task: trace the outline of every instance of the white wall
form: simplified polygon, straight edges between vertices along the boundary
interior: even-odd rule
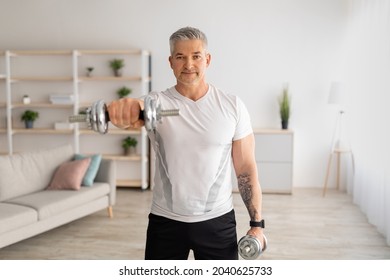
[[[390,85],[389,81],[390,73],[390,2],[386,0],[351,0],[349,28],[346,48],[344,78],[349,94],[349,127],[355,159],[355,172],[350,172],[349,191],[353,196],[354,201],[367,216],[369,222],[375,225],[385,238],[390,246],[390,145],[390,127],[388,123],[388,117],[386,113],[390,102]]]
[[[285,82],[289,82],[293,109],[289,127],[295,131],[294,186],[323,186],[327,158],[336,111],[326,104],[330,81],[337,79],[347,11],[345,0],[202,0],[195,1],[181,0],[35,0],[0,0],[0,49],[46,49],[125,48],[132,47],[150,49],[153,54],[153,88],[159,91],[173,85],[174,81],[167,59],[169,54],[168,39],[171,33],[181,27],[190,25],[202,29],[208,36],[212,62],[209,70],[208,81],[241,97],[247,105],[255,127],[279,127],[277,96]]]

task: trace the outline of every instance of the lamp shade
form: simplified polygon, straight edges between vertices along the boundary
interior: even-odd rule
[[[342,104],[344,103],[343,92],[343,87],[341,83],[342,82],[332,82],[329,94],[328,103],[331,104]]]

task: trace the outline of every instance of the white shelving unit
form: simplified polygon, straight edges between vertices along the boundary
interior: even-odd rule
[[[259,180],[263,193],[279,193],[290,194],[292,193],[293,157],[293,131],[289,130],[269,129],[254,129],[255,143],[256,147],[255,156],[257,164]]]
[[[125,131],[112,127],[107,135],[101,135],[91,131],[81,124],[75,124],[73,128],[66,130],[57,130],[53,127],[56,121],[67,121],[69,115],[78,114],[81,108],[90,106],[95,100],[102,99],[107,103],[118,98],[116,91],[121,87],[125,86],[132,89],[131,97],[137,98],[151,91],[151,55],[149,51],[135,49],[119,50],[112,50],[14,50],[0,51],[0,118],[5,120],[0,123],[0,154],[12,154],[22,151],[68,143],[72,143],[77,153],[92,154],[98,153],[117,162],[117,185],[123,187],[140,187],[145,190],[149,185],[149,171],[148,164],[149,142],[144,129]],[[38,111],[41,117],[36,121],[33,129],[26,129],[19,120],[22,112],[28,109]],[[121,140],[128,136],[134,137],[138,140],[137,155],[126,156],[122,154]],[[124,59],[125,65],[123,74],[120,78],[113,75],[109,66],[109,60],[118,59]],[[62,94],[73,95],[73,102],[69,104],[52,104],[49,98],[51,94]],[[28,94],[33,101],[29,104],[22,104],[22,98],[23,94]],[[86,76],[86,67],[95,67],[91,76]]]

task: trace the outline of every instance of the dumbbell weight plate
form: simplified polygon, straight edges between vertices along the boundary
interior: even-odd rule
[[[252,260],[257,259],[260,255],[262,251],[262,248],[260,242],[254,237],[248,235],[241,238],[238,244],[238,249],[240,256],[246,259]]]

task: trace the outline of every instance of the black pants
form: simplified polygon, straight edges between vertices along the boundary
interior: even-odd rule
[[[195,259],[204,260],[234,260],[238,259],[237,241],[235,213],[233,210],[228,213],[219,217],[209,220],[201,222],[191,223],[180,222],[152,214],[149,214],[149,223],[147,232],[147,236],[145,256],[145,260],[155,260],[159,259],[172,260],[183,260],[188,259],[189,251],[193,250]]]

